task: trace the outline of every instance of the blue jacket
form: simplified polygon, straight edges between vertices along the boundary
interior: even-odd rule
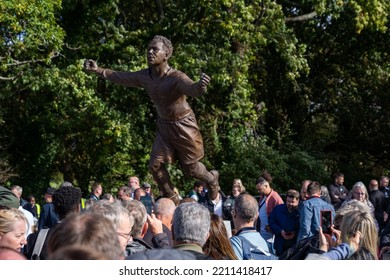
[[[312,197],[301,203],[303,204],[300,207],[300,227],[298,236],[297,240],[298,242],[303,239],[314,235],[319,232],[320,223],[321,215],[321,210],[330,210],[332,213],[332,222],[335,216],[335,211],[333,205],[329,204],[319,197]]]
[[[282,254],[285,250],[291,247],[296,243],[297,237],[299,230],[299,212],[297,208],[290,213],[288,210],[286,204],[281,204],[274,207],[268,218],[268,222],[270,227],[272,231],[275,235],[274,246],[275,251],[278,256]],[[281,234],[282,229],[286,232],[295,232],[295,238],[289,240],[285,240]]]

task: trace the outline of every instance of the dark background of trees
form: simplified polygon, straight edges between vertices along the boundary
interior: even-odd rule
[[[336,1],[320,0],[297,1],[187,0],[157,0],[125,1],[77,0],[16,1],[0,0],[0,183],[7,186],[18,184],[24,187],[24,194],[41,195],[50,184],[55,187],[64,180],[70,180],[87,194],[92,180],[103,181],[104,191],[114,191],[126,182],[129,175],[137,175],[144,181],[153,182],[147,169],[150,148],[154,139],[156,113],[146,93],[140,89],[131,89],[109,83],[81,71],[83,58],[96,59],[100,66],[125,71],[134,71],[146,67],[145,49],[150,39],[158,33],[170,38],[174,46],[174,54],[169,64],[197,80],[202,71],[213,77],[210,87],[204,97],[188,100],[197,116],[205,144],[205,163],[208,168],[217,168],[221,174],[220,184],[226,193],[230,192],[232,179],[240,177],[249,191],[255,193],[255,181],[262,170],[267,169],[274,177],[273,185],[280,192],[299,187],[300,181],[309,178],[329,185],[331,173],[338,171],[344,173],[347,187],[360,180],[364,182],[388,173],[390,168],[389,145],[390,111],[389,0]],[[182,194],[192,187],[193,179],[185,178],[176,165],[169,169]]]

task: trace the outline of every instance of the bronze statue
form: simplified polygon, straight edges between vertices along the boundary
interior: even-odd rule
[[[183,171],[187,175],[207,183],[210,198],[215,199],[220,189],[218,179],[219,175],[217,170],[208,171],[200,161],[204,155],[203,140],[194,114],[186,100],[186,96],[197,97],[205,93],[210,80],[209,76],[203,73],[198,82],[194,82],[184,73],[169,66],[168,61],[172,54],[173,48],[170,40],[162,36],[157,35],[150,42],[147,49],[147,56],[148,68],[134,72],[121,72],[99,67],[95,61],[87,59],[83,62],[85,71],[96,74],[102,78],[127,87],[139,87],[144,88],[154,103],[158,114],[157,127],[157,135],[152,147],[149,165],[149,169],[164,196],[170,198],[178,205],[179,199],[165,165],[173,163],[177,158]]]

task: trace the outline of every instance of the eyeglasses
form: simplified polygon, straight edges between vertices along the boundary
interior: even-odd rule
[[[125,233],[117,232],[118,235],[129,241],[130,239],[131,241],[132,235],[131,237],[131,232],[127,233]]]
[[[365,195],[365,193],[359,192],[354,192],[354,194],[361,196]]]

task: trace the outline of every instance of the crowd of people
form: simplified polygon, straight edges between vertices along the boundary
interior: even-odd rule
[[[130,177],[127,185],[119,188],[117,194],[105,193],[102,182],[93,182],[89,196],[84,200],[81,190],[69,182],[63,182],[59,188],[47,188],[44,197],[45,203],[42,207],[37,204],[32,194],[24,201],[22,187],[14,186],[10,188],[0,187],[0,259],[41,260],[136,260],[159,259],[242,260],[257,259],[268,260],[343,259],[370,260],[386,259],[390,252],[390,225],[388,221],[390,193],[388,176],[370,180],[367,188],[363,182],[356,182],[350,189],[344,186],[344,173],[333,174],[331,185],[325,186],[316,181],[306,180],[296,189],[291,189],[282,195],[273,189],[271,173],[264,171],[256,181],[257,194],[248,193],[238,177],[232,181],[231,193],[227,195],[219,188],[217,196],[208,197],[207,183],[196,181],[193,189],[186,196],[172,199],[163,196],[155,197],[148,182],[141,184],[137,176]]]

